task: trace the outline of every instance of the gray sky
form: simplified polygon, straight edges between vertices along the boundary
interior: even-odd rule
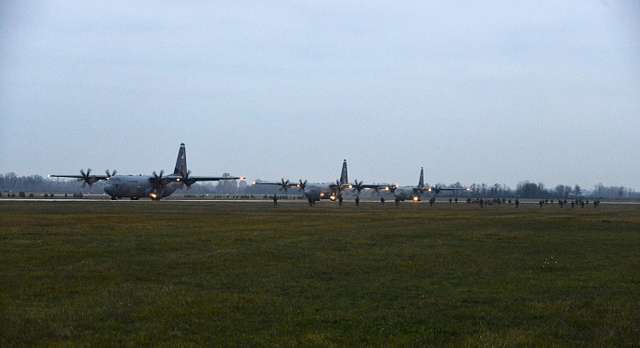
[[[424,166],[428,182],[476,182],[516,184],[520,180],[539,180],[549,185],[577,183],[589,187],[598,182],[640,188],[640,1],[565,1],[292,1],[4,1],[0,7],[0,172],[14,171],[20,174],[76,173],[79,168],[117,169],[122,173],[142,173],[173,168],[179,142],[186,142],[189,167],[198,175],[219,175],[223,170],[250,178],[332,180],[338,177],[342,158],[349,159],[350,178],[415,184],[420,166]]]

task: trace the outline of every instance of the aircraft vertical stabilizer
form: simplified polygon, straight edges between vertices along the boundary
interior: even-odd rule
[[[187,174],[186,152],[185,145],[184,143],[181,143],[177,158],[175,167],[173,175],[177,175],[186,176]]]
[[[424,186],[424,172],[423,167],[421,167],[419,179],[418,186],[419,188],[423,188]]]
[[[349,183],[348,178],[347,164],[347,160],[345,158],[343,162],[342,169],[340,179],[340,183],[341,185],[345,185]]]

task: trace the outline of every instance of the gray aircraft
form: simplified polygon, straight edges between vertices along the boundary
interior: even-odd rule
[[[347,162],[345,158],[342,165],[341,176],[335,183],[308,183],[307,180],[299,180],[297,183],[291,182],[287,179],[282,178],[280,182],[255,182],[254,185],[273,185],[280,186],[280,190],[286,192],[288,189],[293,188],[300,190],[308,201],[309,205],[313,205],[317,202],[323,199],[327,199],[333,201],[337,201],[342,205],[343,197],[343,193],[347,190],[351,189],[356,190],[358,194],[363,188],[381,188],[381,185],[367,185],[355,180],[354,184],[350,184],[348,178]]]
[[[434,196],[443,191],[456,191],[469,190],[465,188],[451,188],[425,185],[424,180],[424,172],[423,167],[421,167],[419,179],[417,186],[401,186],[391,185],[384,189],[393,193],[396,204],[401,201],[409,200],[416,201],[421,201],[424,194],[430,193]]]
[[[195,183],[201,181],[213,181],[243,179],[243,177],[217,177],[191,176],[191,172],[187,168],[185,143],[181,143],[175,167],[173,174],[165,175],[162,169],[158,175],[154,170],[153,175],[117,175],[115,169],[113,172],[105,171],[105,175],[99,175],[91,174],[91,169],[84,170],[80,170],[80,175],[50,175],[50,177],[67,178],[73,178],[83,182],[83,186],[88,185],[90,186],[101,180],[105,180],[107,183],[103,190],[114,200],[127,197],[133,200],[145,197],[149,197],[153,200],[159,200],[170,195],[180,188],[188,188]]]

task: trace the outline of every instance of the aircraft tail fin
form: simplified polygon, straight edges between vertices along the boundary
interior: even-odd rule
[[[423,167],[421,167],[419,179],[418,186],[419,188],[423,188],[424,186],[424,172]]]
[[[177,158],[175,167],[173,175],[177,175],[186,176],[187,174],[186,152],[185,145],[184,143],[181,143]]]
[[[340,179],[340,184],[347,184],[349,183],[348,178],[347,163],[347,159],[343,160],[343,161]]]

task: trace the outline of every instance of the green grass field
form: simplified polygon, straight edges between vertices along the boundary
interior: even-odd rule
[[[311,208],[299,203],[284,203],[275,209],[268,203],[137,202],[0,202],[0,346],[49,345],[70,346],[103,345],[340,346],[368,345],[543,346],[640,346],[640,206],[605,206],[585,209],[494,206],[482,209],[469,205],[429,207],[425,204],[343,206],[324,204]]]

